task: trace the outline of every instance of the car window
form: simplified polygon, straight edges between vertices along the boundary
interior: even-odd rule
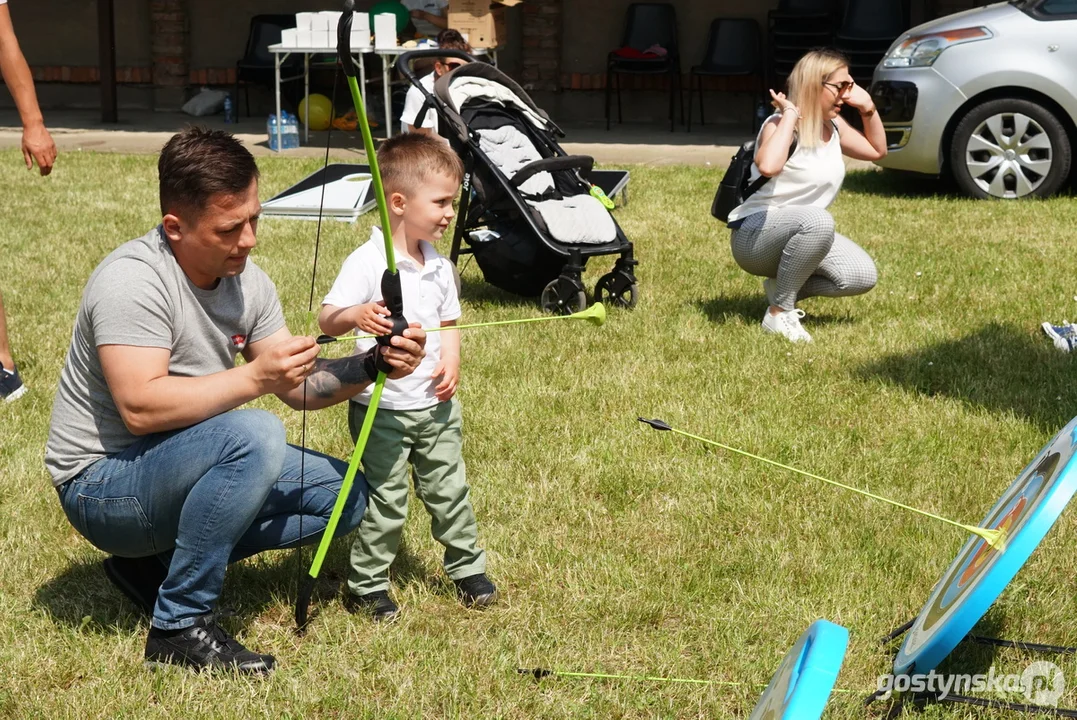
[[[1072,15],[1077,16],[1077,0],[1045,0],[1038,6],[1037,10],[1040,14],[1053,16],[1064,15]]]

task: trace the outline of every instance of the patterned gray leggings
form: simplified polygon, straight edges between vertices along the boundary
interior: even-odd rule
[[[865,293],[873,288],[877,280],[875,263],[865,251],[846,237],[836,233],[833,218],[825,209],[808,206],[787,206],[773,208],[747,216],[740,227],[732,230],[731,247],[733,257],[740,267],[752,274],[777,279],[777,292],[770,300],[784,310],[792,310],[797,300],[813,296],[841,297]]]

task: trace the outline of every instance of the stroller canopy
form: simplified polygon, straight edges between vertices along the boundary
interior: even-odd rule
[[[473,62],[458,67],[442,76],[435,82],[434,92],[447,106],[446,117],[454,132],[463,143],[468,137],[467,124],[461,115],[464,106],[471,100],[483,100],[516,110],[536,128],[544,132],[563,134],[544,111],[536,105],[519,84],[492,65],[484,62]]]
[[[435,82],[434,91],[443,104],[443,113],[459,143],[478,146],[478,156],[508,180],[510,191],[519,194],[537,217],[538,225],[552,241],[566,245],[606,245],[619,242],[618,229],[606,208],[589,193],[590,185],[581,178],[593,167],[593,158],[565,155],[552,138],[561,131],[517,83],[489,64],[474,61],[445,74]]]

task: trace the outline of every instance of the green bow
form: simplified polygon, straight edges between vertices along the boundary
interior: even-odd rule
[[[371,131],[357,80],[350,45],[350,38],[355,0],[346,0],[343,12],[337,27],[339,60],[343,68],[358,118],[376,197],[385,247],[387,267],[381,281],[383,301],[390,312],[389,320],[394,324],[392,332],[377,339],[382,348],[387,348],[392,337],[400,334],[409,326],[403,315],[403,301],[399,275],[397,271],[386,199]],[[305,628],[309,619],[308,612],[314,585],[333,539],[367,444],[386,380],[384,365],[380,364],[367,412],[331,515],[321,539],[311,566],[297,597],[295,613],[297,627],[301,633]]]

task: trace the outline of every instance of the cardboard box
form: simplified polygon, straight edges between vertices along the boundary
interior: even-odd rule
[[[468,41],[473,48],[495,48],[508,41],[505,23],[505,8],[517,5],[523,0],[499,0],[492,2],[488,0],[450,0],[448,11],[448,26],[459,31]]]

